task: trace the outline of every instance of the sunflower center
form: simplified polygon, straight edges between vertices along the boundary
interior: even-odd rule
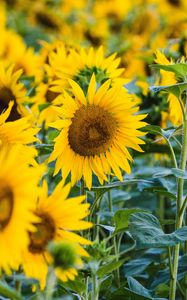
[[[72,123],[69,129],[69,135],[68,137],[70,146],[73,150],[73,151],[82,156],[90,156],[97,155],[103,152],[107,151],[112,144],[117,128],[117,124],[115,118],[111,114],[100,107],[92,106],[82,107],[76,111],[74,116],[72,120]]]
[[[168,0],[168,2],[172,5],[177,7],[180,6],[181,2],[180,0]]]
[[[57,23],[56,25],[55,23],[50,16],[50,15],[47,14],[43,12],[37,12],[36,15],[36,19],[39,24],[49,29],[58,29]]]
[[[8,224],[11,218],[13,210],[14,203],[14,199],[12,191],[9,187],[5,187],[0,190],[0,231],[4,229]]]
[[[35,224],[36,228],[36,231],[31,233],[29,233],[30,239],[30,243],[29,248],[30,252],[35,254],[37,253],[41,253],[46,250],[46,247],[50,241],[52,241],[55,235],[56,228],[53,220],[48,214],[43,214],[45,213],[37,215],[41,218],[41,222]]]
[[[11,6],[15,5],[17,1],[15,0],[6,0],[5,2],[9,5]]]
[[[8,121],[13,121],[19,119],[21,117],[17,110],[16,99],[13,93],[10,88],[4,86],[0,88],[0,113],[1,113],[8,108],[8,105],[11,100],[15,101],[10,114],[7,120]]]

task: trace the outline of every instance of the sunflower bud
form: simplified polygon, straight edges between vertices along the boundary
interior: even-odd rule
[[[54,243],[50,243],[48,247],[48,250],[51,255],[52,255],[53,261],[53,265],[55,268],[59,267],[64,270],[68,270],[70,268],[75,267],[77,256],[75,246],[70,243],[65,241],[66,242]]]

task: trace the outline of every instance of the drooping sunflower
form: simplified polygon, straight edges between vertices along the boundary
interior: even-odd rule
[[[46,182],[44,181],[35,211],[36,215],[40,218],[39,222],[35,223],[36,231],[29,233],[30,241],[29,245],[23,256],[23,268],[26,276],[34,278],[40,281],[40,285],[42,289],[45,287],[49,263],[50,265],[51,260],[47,246],[52,242],[67,241],[76,247],[77,259],[76,263],[81,264],[81,256],[88,256],[88,253],[83,249],[81,245],[89,245],[91,242],[71,231],[83,230],[90,228],[92,224],[83,220],[88,214],[89,204],[81,203],[85,200],[85,196],[67,199],[67,197],[70,191],[70,184],[63,187],[62,181],[58,184],[52,194],[48,197],[48,188]],[[61,280],[65,281],[69,279],[73,279],[77,273],[75,268],[65,268],[64,270],[57,268],[56,274]]]
[[[2,144],[6,144],[10,145],[15,144],[19,144],[24,145],[32,143],[38,140],[35,135],[38,133],[39,129],[37,128],[33,128],[30,123],[27,117],[21,118],[12,122],[6,122],[11,113],[12,108],[14,104],[12,100],[9,104],[8,108],[4,113],[0,114],[0,147]]]
[[[94,72],[98,82],[101,83],[108,79],[112,79],[113,82],[122,84],[127,81],[122,75],[124,69],[119,67],[120,62],[120,58],[116,58],[116,52],[108,57],[105,57],[104,51],[102,46],[96,50],[92,47],[88,49],[81,48],[78,50],[70,49],[67,55],[63,47],[59,47],[55,52],[51,53],[49,60],[51,65],[52,69],[56,71],[57,78],[60,78],[54,82],[54,86],[56,84],[58,91],[60,87],[62,92],[68,78],[72,79],[79,83],[83,89],[86,89]]]
[[[35,229],[32,223],[37,222],[38,218],[34,215],[32,211],[35,207],[35,203],[37,195],[37,186],[39,179],[39,175],[38,168],[28,166],[27,154],[23,156],[22,148],[16,146],[9,148],[5,147],[1,147],[0,152],[0,166],[1,164],[0,173],[0,245],[1,243],[0,252],[0,268],[9,273],[11,268],[16,269],[22,261],[22,251],[24,251],[29,244],[28,230],[32,232]]]
[[[64,103],[62,107],[58,109],[61,119],[50,126],[61,130],[55,141],[54,149],[48,161],[56,160],[55,174],[57,174],[61,168],[63,178],[66,178],[71,171],[71,181],[73,185],[83,177],[89,189],[92,187],[92,172],[96,175],[102,184],[104,179],[107,181],[107,174],[114,174],[122,181],[121,169],[128,173],[130,172],[130,166],[128,161],[133,159],[130,154],[128,148],[134,149],[138,151],[142,151],[139,145],[145,143],[139,138],[145,134],[137,129],[147,124],[141,121],[146,115],[136,115],[138,108],[134,106],[130,96],[125,89],[118,85],[111,87],[111,80],[106,81],[97,91],[96,86],[95,74],[93,75],[89,85],[86,97],[81,88],[75,81],[69,80],[73,92],[74,98],[71,97],[64,91]]]
[[[175,125],[180,125],[182,122],[182,110],[178,99],[175,95],[170,93],[167,98],[169,103],[169,114],[168,116],[171,122]],[[170,85],[178,83],[173,72],[169,72],[164,70],[160,70],[161,78],[161,85]],[[155,62],[158,64],[167,65],[172,64],[172,61],[169,61],[162,51],[161,53],[158,49],[155,54],[156,56]]]
[[[19,82],[20,77],[22,73],[22,71],[21,70],[14,72],[14,65],[12,65],[7,68],[4,64],[0,64],[0,113],[2,113],[6,108],[7,110],[10,101],[14,102],[11,112],[7,120],[8,121],[13,121],[18,119],[25,113],[24,109],[22,105],[27,99],[26,95],[26,91],[22,83]]]

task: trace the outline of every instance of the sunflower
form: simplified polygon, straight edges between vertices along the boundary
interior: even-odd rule
[[[93,75],[89,85],[86,97],[77,82],[69,80],[75,99],[71,97],[64,91],[64,105],[59,110],[62,119],[50,126],[62,130],[55,140],[55,145],[54,150],[49,158],[49,162],[57,159],[55,170],[56,175],[61,168],[64,180],[71,171],[71,180],[73,185],[83,177],[89,189],[92,187],[92,172],[96,175],[102,184],[104,179],[107,181],[107,174],[114,174],[122,181],[122,176],[120,168],[130,174],[130,169],[129,162],[132,158],[127,148],[131,148],[138,151],[142,151],[139,145],[145,143],[137,137],[145,135],[137,129],[147,124],[141,121],[146,115],[135,115],[139,108],[134,107],[130,96],[125,89],[119,86],[115,86],[111,87],[111,80],[107,81],[96,91],[96,84],[95,75]]]
[[[68,14],[75,10],[83,10],[87,5],[88,4],[86,0],[64,0],[61,5],[61,9],[63,13]]]
[[[182,110],[178,99],[174,94],[170,94],[168,95],[169,109],[169,118],[171,122],[175,125],[180,125],[182,122]],[[169,72],[164,70],[160,70],[161,78],[161,85],[170,85],[178,83],[173,72]],[[155,62],[158,64],[167,65],[172,64],[172,60],[171,63],[164,54],[158,50],[157,50],[155,54],[156,56]]]
[[[167,16],[167,22],[169,19],[169,23],[176,22],[176,20],[183,19],[187,18],[186,17],[186,14],[187,4],[185,0],[165,0],[163,1],[159,0],[155,0],[155,4],[158,5],[159,12],[165,16]]]
[[[13,108],[12,106],[11,112],[7,120],[8,121],[13,121],[19,119],[24,112],[25,112],[23,107],[22,105],[27,99],[26,95],[26,91],[22,83],[19,82],[20,77],[22,73],[22,71],[20,70],[15,72],[13,69],[14,69],[14,65],[10,65],[7,69],[4,64],[0,64],[0,113],[2,113],[6,108],[7,110],[10,101],[14,102]]]
[[[32,2],[30,11],[29,12],[29,20],[31,23],[31,24],[40,26],[47,31],[53,32],[54,31],[55,33],[59,31],[61,24],[61,19],[59,13],[59,11],[48,7],[47,6],[45,3],[46,2],[37,1],[36,2]]]
[[[12,122],[6,122],[6,121],[9,117],[11,113],[12,108],[14,104],[12,100],[9,104],[8,108],[5,112],[0,115],[0,145],[5,144],[11,145],[14,144],[19,144],[24,145],[32,143],[38,140],[35,136],[38,133],[39,129],[37,128],[32,128],[27,117],[23,118],[21,118]]]
[[[20,48],[19,51],[16,52],[15,55],[10,58],[9,59],[10,62],[14,63],[15,66],[14,69],[16,71],[21,69],[24,76],[35,76],[35,80],[38,82],[40,82],[43,77],[43,74],[41,57],[36,53],[35,52],[34,48],[30,47],[26,47],[26,45],[23,46],[25,47]]]
[[[21,36],[11,29],[9,29],[3,28],[1,31],[1,37],[0,52],[0,56],[1,60],[9,63],[10,65],[10,61],[14,61],[14,58],[20,51],[21,48],[22,50],[25,46],[23,38]],[[14,45],[14,47],[11,46]]]
[[[65,43],[60,40],[56,40],[52,43],[48,43],[43,41],[39,41],[42,46],[40,53],[41,61],[43,62],[44,66],[45,74],[47,78],[46,79],[50,81],[58,79],[57,68],[58,70],[57,64],[59,64],[62,66],[66,61],[71,48],[75,49],[74,48],[70,43]],[[60,53],[60,56],[55,54],[56,53]],[[63,81],[67,82],[67,79]]]
[[[109,19],[112,19],[116,21],[121,20],[119,21],[123,21],[126,15],[129,13],[133,6],[131,5],[133,5],[131,1],[115,0],[103,0],[99,1],[95,1],[93,9],[94,15],[97,15],[95,16]]]
[[[56,50],[56,52],[51,53],[50,58],[50,64],[52,68],[56,71],[56,75],[61,79],[55,81],[54,84],[55,86],[56,84],[58,91],[60,87],[62,92],[68,78],[72,79],[79,83],[83,89],[87,89],[91,77],[95,72],[97,82],[102,83],[108,79],[112,79],[112,82],[118,82],[122,84],[128,81],[121,77],[124,70],[123,68],[119,68],[120,58],[116,58],[116,53],[113,54],[106,58],[104,54],[103,48],[102,46],[95,50],[92,48],[86,49],[82,48],[79,50],[70,49],[68,55],[62,47],[61,47]]]
[[[88,253],[82,248],[81,244],[87,245],[91,242],[71,231],[78,230],[82,230],[92,227],[91,223],[81,220],[88,215],[89,204],[81,203],[85,200],[85,196],[75,197],[77,198],[66,199],[70,191],[70,184],[63,187],[62,181],[58,184],[52,194],[48,197],[48,190],[46,182],[44,181],[35,211],[36,215],[40,218],[39,222],[35,223],[36,231],[29,233],[30,241],[27,251],[24,252],[23,267],[26,276],[34,278],[39,280],[42,289],[45,287],[48,270],[48,265],[50,264],[51,260],[47,247],[49,243],[54,242],[66,241],[76,246],[77,259],[77,263],[81,263],[80,256],[88,256]],[[56,273],[62,280],[73,279],[77,273],[74,268],[60,270],[57,267]]]
[[[41,58],[43,63],[48,63],[49,61],[49,54],[54,51],[56,51],[57,48],[62,46],[63,44],[64,43],[60,40],[56,39],[55,40],[51,42],[43,41],[45,40],[40,40],[39,43],[41,45],[40,54]]]
[[[38,219],[32,212],[35,206],[37,187],[39,176],[38,169],[33,167],[28,167],[27,154],[25,156],[20,147],[17,146],[12,148],[1,147],[0,156],[0,166],[1,164],[0,173],[0,245],[1,243],[0,252],[0,268],[9,273],[11,268],[16,269],[22,260],[22,251],[25,250],[29,243],[28,230],[32,232],[34,229],[33,222],[37,222]]]
[[[37,87],[36,89],[35,96],[31,98],[31,103],[32,101],[33,105],[31,108],[32,111],[38,121],[39,125],[45,122],[45,126],[48,126],[48,123],[56,121],[59,117],[58,118],[58,113],[55,108],[55,105],[59,105],[62,104],[62,94],[61,94],[51,91],[51,87],[50,84],[40,83]]]

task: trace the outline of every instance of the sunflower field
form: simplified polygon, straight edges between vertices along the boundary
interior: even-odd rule
[[[187,300],[187,80],[187,0],[0,0],[0,300]]]

